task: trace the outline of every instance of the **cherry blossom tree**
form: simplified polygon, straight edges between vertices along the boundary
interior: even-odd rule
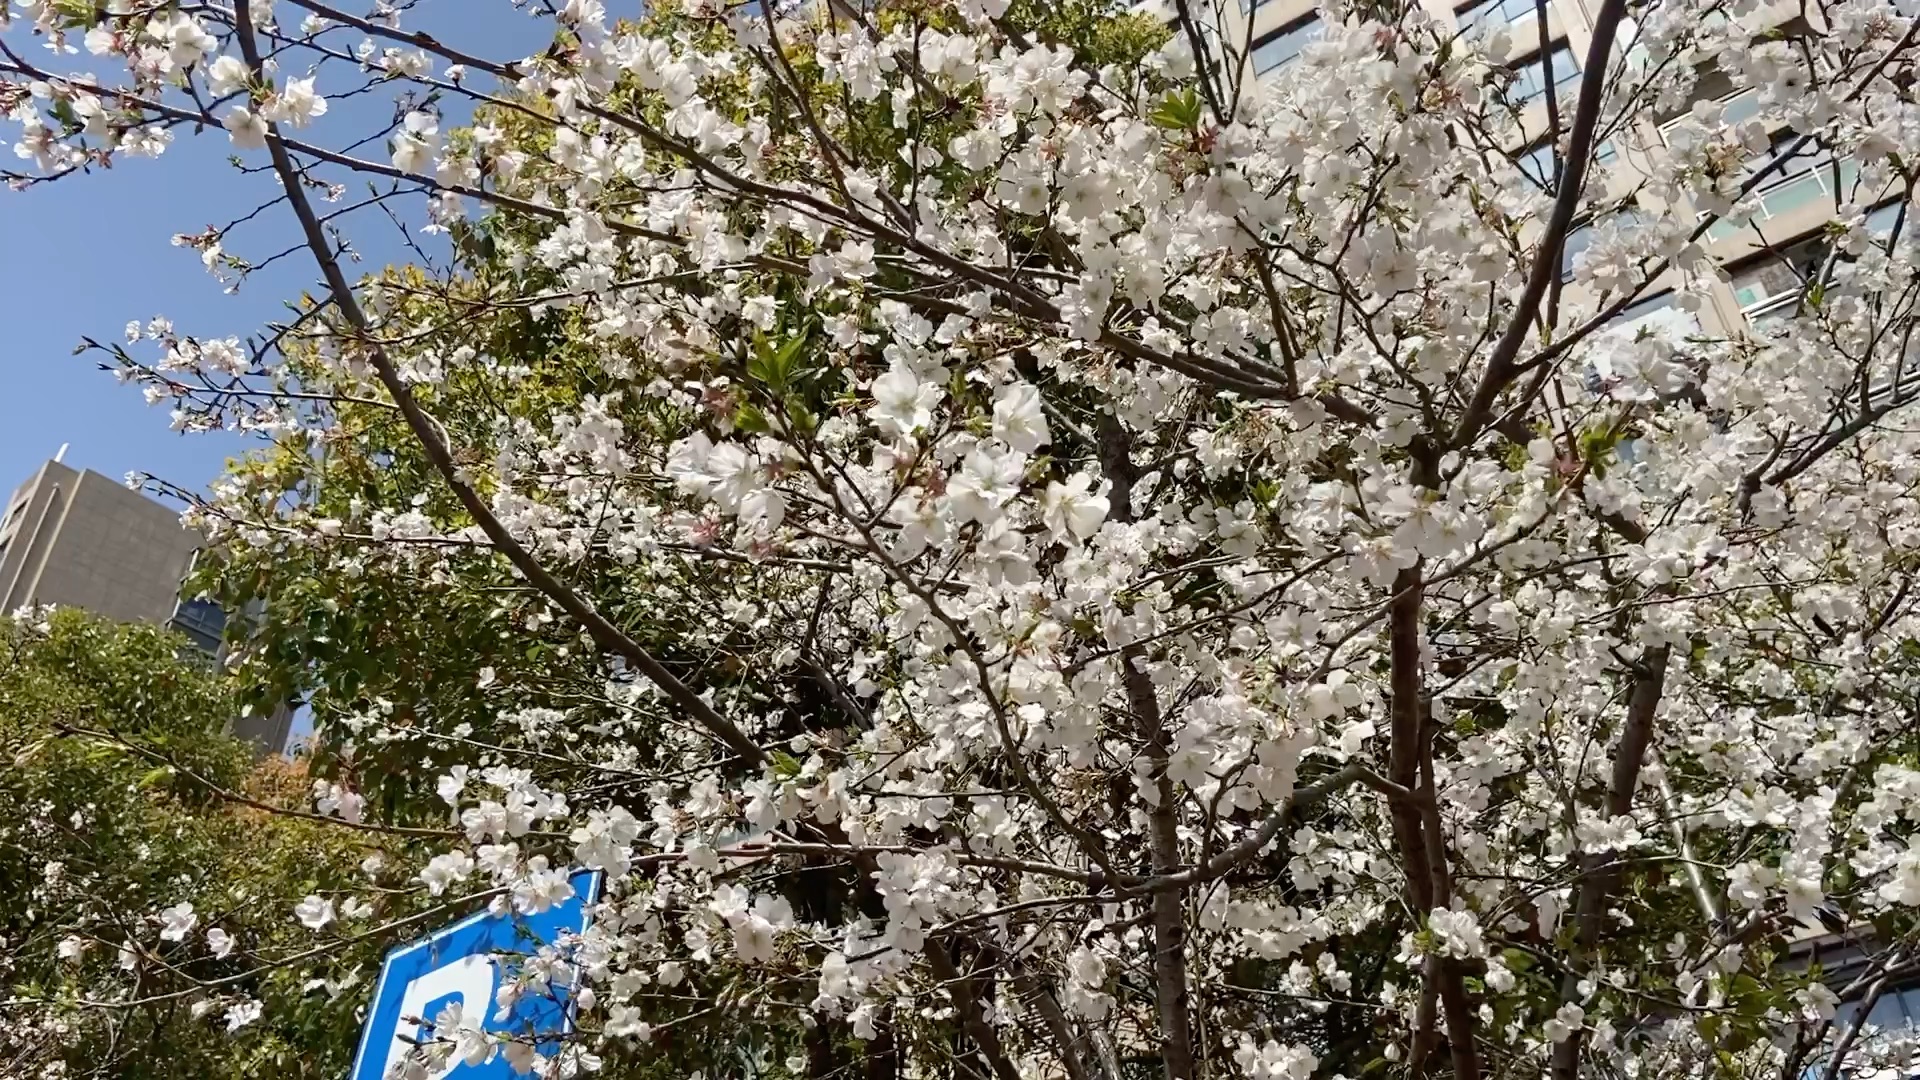
[[[1277,77],[1255,80],[1238,12],[1181,0],[1171,18],[996,0],[660,5],[632,24],[594,0],[542,3],[522,57],[484,57],[410,28],[411,5],[21,1],[0,45],[0,105],[22,126],[20,188],[212,138],[278,186],[261,210],[293,225],[321,284],[286,323],[244,336],[150,321],[100,351],[189,427],[241,427],[273,441],[192,512],[224,545],[217,586],[269,606],[241,666],[265,691],[312,694],[330,774],[318,813],[364,797],[391,828],[421,829],[411,888],[531,912],[557,899],[568,863],[607,873],[593,927],[519,964],[510,994],[569,991],[580,1020],[558,1050],[444,1019],[407,1075],[498,1055],[539,1076],[618,1075],[694,1060],[753,1074],[1122,1077],[1857,1076],[1912,1049],[1865,1019],[1915,969],[1920,773],[1914,398],[1915,19],[1885,0],[1803,3],[1794,14],[1727,0],[1601,0],[1578,78],[1523,88],[1514,29],[1471,34],[1413,4],[1326,5],[1327,34]],[[1719,229],[1769,239],[1757,191],[1812,159],[1831,176],[1820,258],[1795,263],[1790,318],[1725,330],[1619,324],[1657,291],[1700,309],[1724,272],[1707,248]],[[451,262],[350,278],[349,225],[409,198]],[[245,275],[240,222],[184,238],[220,276]],[[366,99],[393,104],[385,129],[322,136]],[[1759,113],[1729,118],[1709,85],[1756,91]],[[286,916],[323,928],[334,914],[319,896]]]

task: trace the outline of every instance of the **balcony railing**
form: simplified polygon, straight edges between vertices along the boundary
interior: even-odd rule
[[[1798,310],[1808,282],[1817,276],[1825,265],[1830,248],[1827,235],[1820,233],[1774,251],[1733,275],[1732,286],[1735,298],[1751,324],[1758,326],[1792,317]],[[1883,242],[1899,218],[1903,204],[1896,200],[1881,205],[1866,215],[1864,226],[1869,235]]]
[[[1823,153],[1815,158],[1801,155],[1753,193],[1748,198],[1758,198],[1758,207],[1749,219],[1753,223],[1763,223],[1786,215],[1804,206],[1824,202],[1830,205],[1836,202],[1851,189],[1858,177],[1858,165],[1845,159],[1836,163],[1830,155]],[[1746,223],[1737,224],[1723,218],[1712,225],[1707,234],[1712,241],[1736,235],[1749,227]],[[1756,168],[1764,167],[1768,158],[1756,163]]]

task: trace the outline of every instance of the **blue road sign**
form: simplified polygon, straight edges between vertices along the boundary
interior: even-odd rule
[[[587,906],[597,900],[602,876],[596,871],[579,871],[570,876],[575,896],[536,915],[476,913],[422,939],[394,949],[385,957],[350,1075],[351,1080],[381,1080],[421,1037],[431,1037],[431,1022],[448,1004],[459,1001],[467,1018],[482,1016],[484,1031],[555,1037],[569,1030],[571,1015],[566,989],[556,987],[551,995],[526,995],[504,1019],[495,1019],[494,994],[503,973],[497,957],[527,956],[566,933],[582,933],[588,925]],[[501,1053],[479,1066],[466,1065],[456,1058],[429,1080],[505,1080],[516,1075]]]

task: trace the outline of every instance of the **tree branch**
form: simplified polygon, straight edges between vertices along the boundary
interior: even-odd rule
[[[1629,814],[1646,759],[1671,654],[1666,645],[1649,649],[1635,669],[1626,718],[1612,766],[1606,808],[1609,819]],[[1579,886],[1576,898],[1576,939],[1574,960],[1563,979],[1561,998],[1565,1003],[1576,999],[1581,955],[1591,950],[1601,937],[1605,910],[1620,879],[1620,868],[1611,853],[1587,856],[1585,869],[1593,872]],[[1586,1036],[1583,1028],[1554,1046],[1551,1075],[1557,1080],[1574,1080]]]
[[[269,124],[267,141],[273,167],[331,292],[334,303],[365,350],[367,358],[429,460],[483,533],[529,582],[579,622],[599,646],[623,657],[732,751],[758,766],[768,760],[766,752],[635,640],[600,614],[585,598],[556,578],[516,539],[485,503],[456,462],[438,424],[425,413],[381,345],[373,341],[372,329],[326,238],[275,124]],[[257,78],[261,77],[262,62],[245,3],[234,10],[235,31],[243,56]]]
[[[1168,773],[1170,750],[1163,714],[1152,679],[1143,667],[1148,658],[1144,648],[1131,644],[1121,652],[1122,681],[1138,737],[1151,764],[1152,795],[1147,811],[1151,866],[1157,875],[1170,875],[1180,867],[1178,806],[1180,794]],[[1163,1050],[1163,1069],[1167,1080],[1194,1080],[1195,1068],[1186,963],[1185,886],[1171,886],[1151,893],[1155,992]],[[1100,450],[1103,469],[1112,486],[1109,498],[1113,520],[1124,523],[1132,521],[1132,489],[1137,476],[1130,457],[1131,442],[1117,416],[1101,415]]]
[[[1515,362],[1551,283],[1558,277],[1562,249],[1584,192],[1615,35],[1626,13],[1627,0],[1604,0],[1596,18],[1576,107],[1562,182],[1526,282],[1506,328],[1496,344],[1486,370],[1447,443],[1455,448],[1470,445],[1490,420],[1495,399],[1517,372]]]

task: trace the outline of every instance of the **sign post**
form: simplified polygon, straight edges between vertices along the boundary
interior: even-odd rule
[[[597,901],[602,877],[599,871],[579,871],[570,876],[575,895],[537,915],[478,913],[387,953],[377,980],[349,1080],[380,1080],[419,1040],[432,1037],[432,1021],[445,1006],[458,1001],[468,1019],[479,1019],[482,1030],[492,1033],[554,1038],[566,1033],[571,1027],[570,988],[553,987],[550,994],[528,995],[516,1001],[506,1016],[497,1019],[493,998],[503,973],[497,956],[529,956],[568,933],[583,933],[588,924],[587,906]],[[506,1080],[516,1075],[502,1053],[475,1067],[455,1058],[428,1080]]]

